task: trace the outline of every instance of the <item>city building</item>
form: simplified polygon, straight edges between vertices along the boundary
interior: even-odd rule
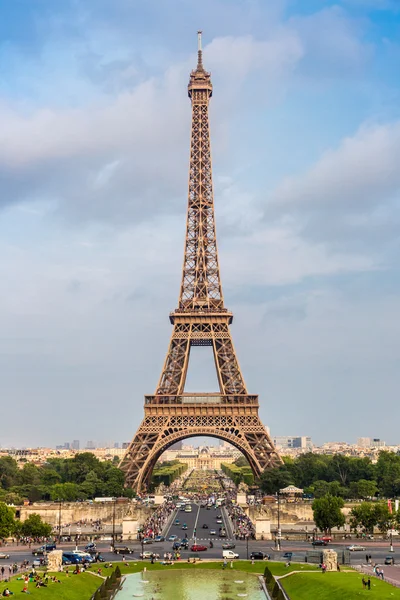
[[[71,449],[75,450],[79,450],[80,448],[80,441],[78,440],[73,440],[72,444],[71,445]]]
[[[357,446],[361,448],[382,448],[386,447],[386,443],[378,438],[363,437],[359,437],[357,441]]]
[[[307,450],[311,450],[313,447],[311,437],[305,436],[274,436],[273,439],[274,445],[279,449],[293,449],[295,448]]]

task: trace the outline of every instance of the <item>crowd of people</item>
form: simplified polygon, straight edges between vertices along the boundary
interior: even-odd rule
[[[153,539],[158,535],[160,535],[167,522],[168,519],[176,507],[175,503],[171,501],[167,501],[158,507],[145,522],[139,534],[139,539],[149,538]]]
[[[245,513],[240,506],[231,503],[226,505],[226,509],[230,518],[232,522],[234,535],[235,539],[240,540],[251,539],[255,539],[255,529],[253,524],[251,520]]]

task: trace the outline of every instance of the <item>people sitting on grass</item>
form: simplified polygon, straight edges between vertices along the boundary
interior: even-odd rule
[[[13,595],[14,595],[13,592],[10,591],[9,588],[7,588],[3,591],[2,596],[7,597]]]

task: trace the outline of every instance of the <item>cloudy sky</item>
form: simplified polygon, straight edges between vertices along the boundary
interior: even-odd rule
[[[123,441],[132,437],[143,415],[143,394],[154,393],[171,332],[167,314],[177,306],[184,237],[191,107],[185,91],[189,72],[196,62],[196,29],[204,29],[204,64],[212,73],[214,92],[210,108],[213,148],[215,198],[221,268],[226,305],[236,313],[232,333],[249,392],[260,394],[261,416],[273,434],[310,435],[316,440],[352,440],[365,435],[400,443],[398,428],[400,375],[400,236],[400,0],[159,0],[0,0],[0,371],[1,445],[48,445],[70,440]],[[209,348],[193,350],[186,391],[213,391],[217,386]]]

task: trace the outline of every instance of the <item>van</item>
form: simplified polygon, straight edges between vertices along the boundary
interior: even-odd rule
[[[228,560],[237,559],[239,558],[239,554],[236,553],[231,550],[223,550],[223,558]]]

